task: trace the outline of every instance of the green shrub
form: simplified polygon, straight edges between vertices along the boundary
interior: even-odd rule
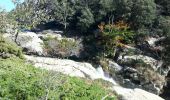
[[[14,43],[10,42],[6,40],[0,35],[0,54],[7,54],[11,55],[12,54],[21,58],[23,58],[23,56],[21,48],[20,48]]]
[[[102,51],[106,54],[104,55],[113,56],[115,55],[115,49],[118,47],[122,47],[120,48],[124,47],[125,44],[129,44],[134,42],[133,39],[134,41],[133,37],[134,39],[134,32],[130,30],[129,25],[122,21],[120,21],[114,24],[109,24],[105,25],[105,24],[98,25],[99,28],[101,32],[101,39],[103,40],[98,41],[103,48],[104,50]]]
[[[79,78],[71,77],[66,76],[59,73],[49,71],[49,72],[42,70],[36,68],[31,65],[27,64],[22,60],[18,58],[9,58],[7,59],[0,59],[0,99],[11,100],[37,100],[41,99],[50,100],[94,100],[100,100],[105,96],[112,93],[108,91],[101,85],[98,84],[98,82],[94,82],[92,81],[87,83],[87,81]],[[107,100],[115,100],[115,98],[108,95],[108,99],[104,99]]]
[[[77,80],[77,78],[70,78],[67,83],[66,81],[65,84],[61,87],[62,89],[60,90],[64,90],[62,95],[62,99],[67,100],[101,100],[105,95],[106,97],[107,93],[105,89],[104,89],[100,86],[96,85],[96,83],[84,84],[86,82],[81,80]],[[114,97],[112,97],[112,100],[114,100]]]
[[[39,79],[39,72],[35,68],[30,65],[26,65],[23,60],[15,58],[9,58],[7,59],[0,59],[0,82],[0,97],[1,99],[16,100],[21,100],[25,99],[30,100],[37,99],[42,95],[44,90],[42,86],[38,83]]]

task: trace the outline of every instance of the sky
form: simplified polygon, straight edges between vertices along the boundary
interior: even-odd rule
[[[0,0],[0,7],[6,10],[6,11],[10,11],[15,8],[15,7],[11,0]]]

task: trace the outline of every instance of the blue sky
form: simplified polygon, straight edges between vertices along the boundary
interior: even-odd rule
[[[6,10],[6,11],[10,11],[15,8],[15,7],[11,0],[0,0],[0,7]]]

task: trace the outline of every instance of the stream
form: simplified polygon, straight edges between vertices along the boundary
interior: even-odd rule
[[[110,82],[114,85],[117,85],[116,81],[107,73],[104,72],[101,66],[99,66],[96,70],[100,77],[104,80]]]

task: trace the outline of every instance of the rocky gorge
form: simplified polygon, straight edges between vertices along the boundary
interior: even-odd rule
[[[81,53],[82,49],[81,39],[77,40],[73,38],[64,37],[60,34],[55,31],[50,30],[45,32],[36,33],[28,31],[26,32],[20,32],[16,39],[16,34],[9,34],[7,33],[3,35],[5,38],[17,43],[22,48],[26,55],[25,56],[27,63],[32,63],[35,67],[43,69],[56,71],[71,76],[81,77],[90,79],[94,80],[97,79],[101,79],[110,82],[114,85],[109,88],[121,96],[122,100],[164,100],[157,95],[161,94],[163,90],[164,92],[167,82],[166,78],[170,69],[169,69],[168,65],[164,65],[163,61],[150,56],[151,54],[144,51],[146,53],[143,53],[141,48],[125,45],[123,52],[120,53],[116,62],[110,59],[104,59],[101,63],[96,65],[85,62],[79,62],[71,60],[65,58],[74,57],[79,58]],[[160,46],[155,45],[156,42],[164,39],[164,37],[156,38],[152,37],[145,41],[151,46],[149,47],[162,49],[164,49]],[[63,46],[61,51],[58,47],[62,48],[61,47],[60,43],[67,43],[67,42],[75,48],[67,48],[67,50]],[[50,49],[46,49],[46,46],[50,47]],[[57,56],[50,56],[54,54]],[[59,57],[65,57],[62,59]],[[55,41],[50,40],[54,39]],[[69,45],[64,45],[67,46]]]

